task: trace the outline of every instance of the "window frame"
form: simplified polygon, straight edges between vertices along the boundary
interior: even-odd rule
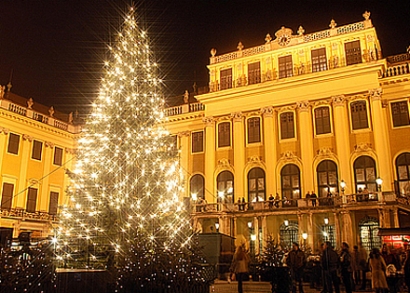
[[[55,191],[50,191],[49,207],[48,212],[51,215],[57,215],[58,211],[58,210],[59,192]]]
[[[61,148],[56,146],[54,147],[53,164],[58,166],[62,166],[63,158],[63,152],[64,152],[63,148]],[[61,150],[61,154],[58,158],[57,153],[57,149]],[[58,159],[59,157],[59,161]]]
[[[406,127],[410,126],[410,117],[409,104],[407,100],[408,99],[405,100],[395,101],[390,102],[390,108],[391,118],[392,128],[399,128]],[[396,121],[397,117],[394,113],[393,105],[397,105],[398,104],[407,104],[403,108],[407,110],[404,113],[400,111],[398,120],[399,119],[401,123],[402,121],[400,120],[406,120],[407,117],[407,124],[403,124],[399,123],[397,126],[395,122]],[[399,105],[399,110],[403,110],[402,109]]]
[[[320,48],[312,49],[311,52],[311,56],[312,72],[319,72],[328,70],[328,65],[326,48],[324,47]],[[324,55],[319,53],[323,53],[324,51]]]
[[[196,154],[203,153],[204,151],[204,130],[199,130],[201,131],[195,131],[191,132],[191,152],[192,154]],[[202,135],[202,140],[201,138],[202,145],[201,143],[201,147],[199,150],[199,136],[197,140],[193,139],[198,135],[199,135],[200,132]],[[198,143],[198,147],[194,147],[196,146],[196,143]]]
[[[410,152],[404,152],[400,154],[399,154],[395,160],[395,167],[396,173],[397,187],[399,195],[404,196],[409,196],[410,194]],[[402,189],[404,192],[406,187],[409,191],[408,193],[402,192]],[[403,178],[403,173],[404,173],[407,178]],[[404,187],[401,186],[404,185]],[[405,184],[400,184],[403,183]]]
[[[7,149],[7,153],[17,155],[19,154],[20,140],[21,136],[17,134],[9,132],[9,136]]]
[[[231,147],[231,123],[228,121],[224,121],[217,124],[217,142],[218,148],[222,148]],[[225,126],[225,131],[221,132],[221,127],[224,126]],[[229,130],[227,131],[226,132],[226,127]],[[222,144],[221,145],[221,140],[224,143]]]
[[[331,107],[327,106],[320,106],[313,109],[313,113],[315,136],[319,136],[328,135],[333,133],[332,122],[332,116]],[[324,109],[325,108],[327,108],[328,114],[328,123],[329,127],[328,132],[324,132],[327,130],[323,130],[323,132],[319,133],[318,132],[318,118],[316,115],[316,111]],[[322,115],[320,118],[321,121],[324,121],[325,119],[326,118]],[[323,126],[326,123],[322,123]],[[323,112],[324,111],[320,112],[323,113]],[[324,126],[321,127],[324,128]]]
[[[282,196],[282,200],[287,191],[290,191],[290,193],[292,197],[287,197],[287,200],[290,200],[290,206],[297,206],[297,202],[294,200],[297,200],[301,198],[301,182],[300,169],[296,164],[291,163],[284,165],[281,169],[280,174],[281,184]],[[284,186],[284,178],[285,176],[289,176],[289,187]],[[298,186],[294,185],[295,176],[297,176],[298,184]],[[293,195],[294,195],[295,191],[299,191],[299,196],[295,198]],[[292,172],[294,168],[297,172],[292,173]],[[286,174],[283,173],[286,171]]]
[[[257,196],[258,200],[257,200],[259,203],[260,196],[258,195],[263,194],[262,201],[266,201],[266,173],[262,168],[258,167],[253,167],[255,168],[250,169],[247,176],[248,202],[256,202],[256,196]],[[254,184],[255,189],[251,188],[251,180],[255,180],[255,186]],[[258,189],[262,186],[261,185],[260,179],[263,179],[263,183],[262,185],[263,189]],[[257,194],[252,199],[251,196],[252,192],[253,193]]]
[[[27,193],[26,212],[29,213],[34,213],[36,212],[37,204],[38,190],[37,188],[29,187],[28,186]]]
[[[334,195],[339,193],[338,165],[334,161],[326,159],[319,162],[316,168],[317,183],[318,191],[318,198],[326,197],[329,191]],[[325,177],[320,174],[326,173],[326,183],[321,180]],[[331,181],[331,173],[334,173],[335,177],[333,181]]]
[[[14,184],[9,182],[4,182],[3,181],[1,197],[2,195],[1,202],[1,210],[11,210],[13,202]],[[10,194],[5,194],[5,191],[10,191]],[[7,203],[6,200],[9,199],[9,200]]]
[[[224,69],[221,69],[220,72],[220,90],[224,90],[233,88],[233,72],[232,68],[228,68]],[[226,73],[231,73],[229,74],[224,74]]]
[[[344,44],[345,58],[346,62],[346,66],[357,64],[359,64],[363,62],[362,57],[360,40],[352,40],[354,41],[345,42]],[[351,45],[355,44],[360,45],[357,47],[351,46]],[[352,48],[348,48],[349,46],[353,47]]]
[[[248,85],[256,84],[261,83],[261,70],[260,61],[258,61],[254,62],[248,63]],[[255,68],[253,68],[255,64],[256,65]]]
[[[234,176],[231,171],[227,170],[223,170],[217,175],[216,180],[217,202],[221,201],[220,200],[219,192],[224,192],[224,200],[225,202],[234,203],[235,201],[234,177]]]
[[[349,103],[349,114],[350,118],[351,130],[354,132],[366,130],[370,130],[370,123],[369,119],[370,117],[369,112],[369,108],[367,100],[357,100]],[[353,106],[359,105],[357,104],[361,104],[365,106],[365,110],[363,110],[359,112],[355,112],[355,113],[359,113],[355,115],[353,111]],[[365,114],[366,122],[366,126],[361,125],[364,120],[362,116],[364,116],[362,115]],[[358,125],[360,126],[355,126],[355,122],[356,120],[355,116],[360,116],[357,118],[359,119],[356,123],[360,124]],[[362,114],[360,114],[360,113],[364,113]]]
[[[32,142],[32,146],[31,159],[39,161],[43,160],[42,159],[43,142],[37,140],[33,140]]]
[[[373,193],[377,191],[377,185],[376,180],[377,176],[377,168],[376,161],[371,157],[367,155],[363,155],[356,158],[353,163],[353,171],[355,187],[355,192],[358,193],[360,187],[363,191],[364,187],[368,188],[369,192],[373,192]],[[371,174],[371,167],[373,170],[373,179],[368,178]],[[363,174],[361,170],[360,173],[356,171],[363,168]],[[364,180],[360,180],[360,178],[364,178]],[[359,175],[360,177],[358,181]]]
[[[255,144],[262,143],[262,121],[261,117],[257,116],[252,116],[254,117],[249,117],[246,119],[246,123],[247,139],[246,137],[247,144]],[[258,121],[257,125],[256,126],[255,122]],[[249,124],[253,123],[252,124],[252,125]]]
[[[278,117],[279,123],[280,136],[280,140],[283,140],[296,139],[296,116],[294,111],[286,111],[279,113]],[[284,123],[283,125],[282,115],[286,115],[285,114],[289,117],[289,114],[292,114],[292,124],[290,128],[289,125],[289,119],[287,118],[285,122],[286,122],[286,134],[289,133],[289,129],[291,128],[293,136],[291,138],[290,136],[284,137],[283,127]]]
[[[293,67],[293,60],[292,55],[286,55],[284,56],[278,57],[278,71],[279,79],[286,78],[294,76]]]

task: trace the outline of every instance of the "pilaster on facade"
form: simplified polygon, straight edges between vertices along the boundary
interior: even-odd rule
[[[309,101],[301,101],[297,103],[297,107],[299,111],[300,135],[300,139],[301,159],[303,163],[303,184],[305,191],[310,190],[314,190],[314,182],[313,178],[314,170],[312,169],[313,163],[314,154],[313,147],[313,133],[312,120]]]
[[[264,144],[265,146],[264,151],[264,155],[266,167],[266,173],[269,177],[275,174],[275,168],[277,160],[277,143],[276,141],[277,133],[275,133],[275,112],[272,106],[268,107],[261,108],[261,114],[263,115],[264,137]],[[268,197],[271,194],[275,195],[277,191],[277,187],[276,180],[267,180],[266,185],[266,193]]]
[[[334,114],[334,127],[337,151],[336,151],[339,162],[340,168],[340,180],[343,180],[347,183],[345,193],[354,193],[353,185],[354,186],[351,175],[350,160],[350,151],[349,136],[350,132],[346,106],[346,99],[344,95],[340,95],[332,97],[332,101]]]
[[[49,197],[50,190],[49,189],[49,185],[50,173],[52,161],[52,156],[54,148],[54,143],[45,141],[44,146],[44,157],[43,162],[44,165],[42,177],[42,186],[43,188],[39,191],[41,192],[41,196],[39,198],[38,206],[40,211],[47,211],[48,209]]]
[[[0,128],[0,154],[4,154],[6,150],[7,146],[7,135],[9,131],[8,129],[1,127]],[[2,174],[3,156],[0,156],[0,174]]]
[[[26,190],[28,185],[27,183],[29,178],[27,178],[27,168],[24,166],[28,166],[28,163],[30,155],[30,150],[32,139],[32,137],[27,135],[22,135],[21,152],[21,160],[19,176],[18,182],[17,189],[15,193],[16,194],[16,198],[14,202],[16,208],[26,209],[26,196],[27,192]]]
[[[179,139],[179,143],[178,147],[180,151],[180,158],[181,166],[189,166],[189,156],[190,144],[189,140],[190,136],[190,132],[188,131],[178,132],[177,136]],[[186,182],[185,186],[189,186],[190,173],[183,174],[184,175]],[[189,188],[185,188],[184,193],[184,197],[190,197],[189,190]]]
[[[341,236],[342,234],[341,242],[347,242],[350,246],[353,242],[354,244],[353,232],[352,234],[353,229],[351,215],[349,210],[343,209],[342,209],[340,213],[341,213],[342,221],[342,227]]]
[[[237,192],[241,192],[243,193],[238,195],[247,198],[244,194],[244,176],[243,176],[245,164],[245,138],[244,121],[244,117],[242,112],[237,112],[231,114],[233,121],[233,128],[234,138],[233,142],[234,148],[234,168],[235,172],[234,189]]]
[[[370,99],[371,100],[372,116],[375,150],[377,154],[379,166],[379,177],[383,179],[383,183],[382,188],[388,190],[394,190],[394,180],[392,177],[393,172],[392,167],[390,160],[389,136],[387,122],[387,116],[381,99],[382,95],[382,88],[378,88],[369,91]]]
[[[341,235],[340,222],[339,218],[340,212],[338,210],[334,210],[336,211],[333,211],[334,217],[335,236],[335,242],[337,247],[340,247],[341,242]]]
[[[205,137],[206,145],[205,149],[207,157],[205,161],[205,198],[207,202],[216,202],[216,198],[215,193],[216,191],[214,187],[214,181],[215,159],[215,119],[211,116],[207,117],[203,117],[203,121],[206,127],[205,130]]]

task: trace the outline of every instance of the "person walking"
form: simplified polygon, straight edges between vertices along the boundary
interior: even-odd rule
[[[305,263],[305,255],[303,251],[299,249],[299,244],[295,242],[293,242],[292,246],[292,250],[290,251],[286,260],[286,263],[290,269],[291,276],[292,282],[292,293],[296,293],[296,286],[298,286],[299,292],[304,293],[302,280]]]
[[[231,271],[235,273],[235,276],[238,283],[238,293],[243,293],[243,280],[245,279],[249,272],[249,268],[248,268],[250,260],[250,258],[245,249],[241,244],[240,246],[238,246],[233,257],[232,263],[231,266]]]
[[[386,267],[385,261],[384,260],[380,253],[380,250],[377,248],[373,248],[371,253],[370,255],[369,264],[369,268],[372,273],[372,289],[377,293],[382,293],[385,291],[387,291],[388,287],[385,273]]]
[[[322,256],[322,266],[324,277],[325,291],[328,293],[333,293],[333,286],[336,293],[340,293],[340,280],[338,275],[338,271],[340,268],[340,262],[338,254],[334,250],[331,245],[330,241],[326,241],[324,245],[324,250]]]
[[[341,270],[341,274],[346,293],[352,293],[352,282],[351,284],[352,276],[352,259],[351,255],[349,251],[349,245],[345,242],[342,243],[342,248],[340,256]]]
[[[352,288],[354,292],[357,285],[358,286],[360,282],[360,278],[359,261],[359,255],[358,246],[354,244],[353,251],[351,254],[352,259],[351,264],[353,276],[353,279]]]
[[[361,273],[361,285],[360,290],[366,290],[366,283],[367,281],[366,274],[368,270],[367,260],[368,258],[366,249],[363,247],[361,243],[359,243],[358,248],[358,269]],[[360,277],[360,272],[359,275]]]

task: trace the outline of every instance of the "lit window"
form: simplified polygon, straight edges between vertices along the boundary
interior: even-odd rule
[[[299,199],[301,194],[300,185],[300,170],[296,165],[292,164],[288,164],[283,167],[281,171],[281,180],[282,198],[284,201],[286,200],[290,202],[286,203],[290,206],[297,206],[296,199]]]
[[[350,65],[357,64],[362,62],[361,52],[360,41],[358,40],[356,41],[345,43],[345,51],[346,61],[346,65]]]
[[[254,168],[249,171],[248,176],[248,202],[264,201],[266,200],[265,183],[265,173],[263,169],[259,168]]]
[[[292,56],[290,55],[287,56],[279,57],[279,78],[293,77],[293,67]]]
[[[410,196],[410,153],[406,152],[399,155],[396,160],[397,182],[397,187],[400,195],[403,196]]]
[[[327,66],[326,49],[324,48],[320,48],[322,49],[316,49],[311,51],[312,65],[312,72],[316,72],[323,71],[327,70]]]

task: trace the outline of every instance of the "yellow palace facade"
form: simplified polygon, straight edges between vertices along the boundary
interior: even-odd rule
[[[209,66],[209,90],[192,96],[187,91],[180,105],[167,109],[166,126],[175,137],[180,151],[182,165],[186,174],[185,197],[189,201],[195,229],[203,233],[223,233],[254,247],[256,255],[264,248],[268,239],[273,239],[286,247],[295,240],[316,250],[322,241],[329,240],[338,248],[343,240],[352,245],[360,242],[367,248],[381,245],[378,228],[409,227],[410,165],[410,134],[409,103],[410,91],[409,54],[405,54],[384,58],[375,29],[372,24],[369,12],[364,12],[362,22],[339,26],[333,19],[326,30],[307,34],[301,26],[295,34],[290,28],[282,27],[272,36],[268,34],[261,46],[246,48],[240,42],[235,51],[220,55],[212,48]]]
[[[0,86],[0,179],[1,193],[0,226],[0,243],[2,247],[10,247],[13,238],[19,237],[22,232],[29,232],[32,238],[45,238],[53,234],[53,229],[57,223],[58,207],[66,202],[64,193],[68,183],[68,177],[65,170],[70,169],[74,157],[76,136],[80,131],[80,127],[73,124],[72,114],[68,115],[60,113],[55,110],[36,103],[31,99],[25,99],[11,92],[11,83],[6,86]]]

